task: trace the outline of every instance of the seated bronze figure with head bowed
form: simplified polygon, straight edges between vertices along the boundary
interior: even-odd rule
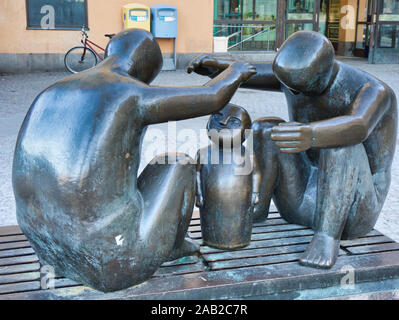
[[[18,222],[42,263],[54,266],[57,275],[62,275],[102,291],[112,291],[122,289],[144,281],[150,277],[163,262],[193,253],[199,246],[185,238],[194,205],[195,193],[195,164],[184,154],[166,154],[155,159],[158,164],[150,165],[137,177],[142,139],[148,125],[207,115],[222,109],[229,101],[241,83],[255,73],[255,68],[245,63],[234,63],[218,77],[203,86],[176,88],[148,86],[162,68],[162,54],[153,36],[148,31],[131,29],[122,32],[113,37],[106,49],[106,59],[94,68],[62,79],[45,90],[35,99],[22,125],[16,146],[13,167],[13,184],[16,201]]]
[[[282,217],[291,223],[303,225],[313,228],[315,232],[313,239],[299,261],[303,265],[321,268],[329,268],[335,263],[339,250],[340,240],[356,238],[365,235],[373,229],[383,205],[389,189],[391,176],[391,166],[396,146],[397,124],[397,103],[394,91],[384,83],[369,74],[335,60],[333,47],[326,37],[316,32],[300,31],[288,38],[278,52],[273,63],[255,63],[257,73],[241,86],[253,89],[282,91],[286,97],[290,119],[289,123],[279,118],[262,118],[253,122],[254,147],[262,177],[259,203],[255,208],[255,220],[267,218],[269,205],[272,197]],[[232,60],[204,55],[195,59],[188,68],[201,74],[214,77],[231,65]]]

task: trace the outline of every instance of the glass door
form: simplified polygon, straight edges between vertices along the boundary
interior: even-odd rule
[[[373,14],[373,36],[371,44],[371,51],[369,57],[369,61],[372,63],[399,63],[399,0],[376,0],[374,3]]]
[[[372,0],[358,0],[357,13],[356,25],[355,42],[354,55],[359,57],[363,57],[367,58],[369,53],[370,33],[371,22],[372,16]]]
[[[214,11],[214,37],[228,37],[228,50],[233,51],[237,50],[244,51],[274,51],[276,48],[276,28],[278,0],[215,0]]]
[[[280,2],[285,5],[283,19],[283,31],[282,29],[283,40],[287,39],[290,35],[298,31],[305,30],[319,31],[318,23],[319,24],[320,1],[308,0],[288,0]]]
[[[327,22],[326,35],[327,37],[331,42],[334,47],[335,50],[338,50],[339,35],[340,13],[340,0],[328,0],[328,7]]]

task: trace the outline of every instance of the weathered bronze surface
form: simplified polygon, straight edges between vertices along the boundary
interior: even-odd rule
[[[261,118],[253,122],[254,147],[262,177],[260,192],[260,202],[255,210],[256,219],[266,218],[271,196],[283,218],[292,223],[308,226],[315,230],[315,236],[298,262],[304,265],[321,268],[329,268],[335,263],[338,253],[340,240],[357,238],[366,234],[372,229],[376,222],[388,192],[391,176],[391,166],[396,146],[397,126],[397,102],[393,90],[380,80],[366,73],[335,60],[333,47],[327,38],[317,32],[301,31],[291,36],[280,49],[273,63],[255,63],[257,74],[244,83],[242,87],[265,90],[279,90],[285,94],[289,110],[290,122],[275,118]],[[214,77],[231,65],[231,60],[215,56],[203,55],[193,61],[187,70]]]
[[[106,49],[106,59],[94,68],[62,79],[39,94],[33,103],[21,127],[16,146],[13,167],[13,185],[16,201],[18,222],[42,263],[54,266],[57,273],[102,291],[114,291],[137,284],[149,278],[163,262],[197,251],[199,247],[185,238],[195,200],[195,164],[182,164],[179,160],[189,160],[185,154],[168,154],[159,156],[156,160],[175,159],[164,164],[148,165],[139,177],[137,177],[142,139],[148,125],[152,124],[201,116],[216,112],[227,104],[240,84],[255,73],[255,68],[245,63],[233,63],[220,76],[200,87],[169,88],[148,86],[161,70],[162,58],[160,47],[149,32],[131,29],[122,32],[113,37]]]
[[[225,108],[211,116],[207,125],[208,135],[212,143],[208,146],[197,151],[197,199],[196,203],[200,210],[202,237],[204,244],[217,248],[232,249],[243,247],[249,244],[251,236],[253,212],[253,205],[259,201],[259,187],[261,178],[256,163],[256,158],[251,164],[250,153],[242,144],[245,140],[245,130],[251,129],[251,119],[246,110],[233,104],[228,104]]]

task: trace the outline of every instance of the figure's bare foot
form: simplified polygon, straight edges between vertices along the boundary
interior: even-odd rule
[[[339,251],[339,247],[340,241],[331,237],[324,233],[316,233],[308,246],[306,250],[299,260],[299,263],[302,265],[311,267],[328,269],[332,267],[336,261]]]
[[[173,251],[170,256],[169,255],[168,261],[172,261],[181,258],[185,256],[189,256],[194,254],[200,250],[200,246],[194,241],[188,238],[185,238],[181,247],[173,250]]]

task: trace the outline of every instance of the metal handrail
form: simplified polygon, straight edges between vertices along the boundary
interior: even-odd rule
[[[228,36],[227,38],[230,39],[230,38],[240,34],[242,34],[242,30],[237,32],[236,32]]]
[[[237,46],[261,34],[267,31],[270,31],[270,27],[267,27],[267,28],[247,38],[238,43],[235,44],[227,48],[228,50]]]

